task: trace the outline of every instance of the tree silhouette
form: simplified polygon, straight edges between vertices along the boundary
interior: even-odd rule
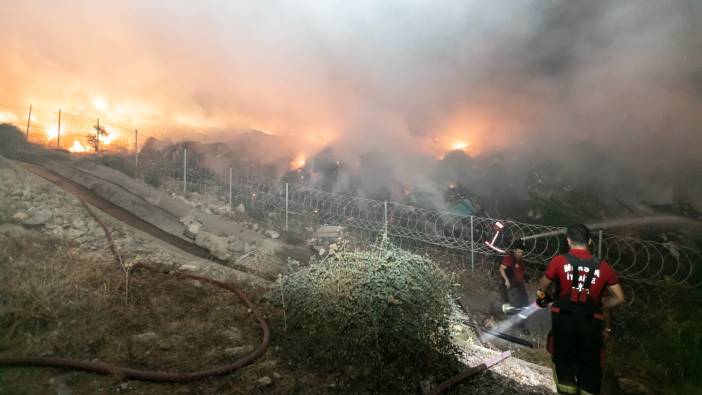
[[[96,153],[99,153],[100,138],[108,135],[109,134],[105,128],[99,125],[99,119],[97,123],[93,128],[95,130],[95,134],[91,134],[87,136],[87,141],[89,145],[93,148]]]

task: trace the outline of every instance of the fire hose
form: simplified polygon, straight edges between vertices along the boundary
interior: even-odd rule
[[[479,365],[472,367],[470,367],[458,375],[454,376],[435,387],[430,393],[430,395],[438,395],[465,380],[475,376],[480,373],[505,360],[511,355],[511,351],[507,351],[489,358],[485,360]]]
[[[270,330],[268,325],[251,301],[237,288],[227,283],[195,275],[180,273],[175,273],[178,277],[211,284],[234,293],[247,307],[257,320],[262,330],[263,339],[260,345],[251,353],[233,363],[202,370],[184,373],[143,370],[136,369],[98,362],[88,362],[76,359],[49,357],[0,357],[0,366],[33,366],[52,367],[72,369],[101,374],[122,376],[127,379],[157,382],[189,382],[232,373],[252,363],[264,353],[270,342]],[[103,221],[99,219],[86,203],[81,199],[79,199],[87,211],[101,226],[108,240],[109,248],[121,265],[122,259],[116,247],[111,233]],[[138,263],[135,267],[143,268],[152,272],[164,272],[153,267]]]
[[[517,344],[519,344],[530,348],[534,348],[533,343],[525,339],[520,338],[516,336],[510,335],[503,332],[495,331],[488,328],[483,327],[478,324],[471,319],[461,321],[465,324],[471,327],[477,331],[479,339],[483,341],[483,333]],[[459,297],[456,301],[462,311],[470,317],[470,314],[462,300]]]

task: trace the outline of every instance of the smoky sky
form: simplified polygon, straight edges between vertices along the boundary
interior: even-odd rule
[[[624,175],[633,189],[666,182],[680,160],[696,160],[702,150],[702,3],[694,0],[530,1],[421,1],[417,0],[355,1],[221,1],[175,2],[165,0],[144,2],[90,1],[29,1],[0,3],[0,104],[60,107],[80,112],[91,112],[90,99],[101,95],[124,121],[142,125],[155,134],[194,138],[225,139],[238,130],[257,129],[279,136],[287,149],[312,155],[330,145],[341,159],[352,162],[373,151],[387,160],[382,175],[420,184],[432,175],[426,169],[427,157],[447,152],[453,141],[466,141],[471,156],[509,149],[513,157],[549,160],[575,178],[589,176],[595,155],[597,170],[615,186]],[[583,144],[599,154],[582,153]]]

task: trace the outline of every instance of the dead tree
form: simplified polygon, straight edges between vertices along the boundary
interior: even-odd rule
[[[89,145],[93,148],[96,153],[99,153],[100,143],[100,138],[108,135],[109,134],[105,128],[101,126],[100,127],[99,118],[96,125],[92,128],[95,130],[95,134],[91,134],[87,136],[87,141]]]

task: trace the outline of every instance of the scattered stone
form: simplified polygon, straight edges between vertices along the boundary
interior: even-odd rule
[[[236,254],[244,252],[245,248],[245,243],[243,240],[235,239],[231,237],[229,239],[229,244],[228,249],[232,252],[236,253]]]
[[[277,365],[277,360],[271,360],[269,361],[261,362],[257,365],[259,369],[264,369],[264,370],[268,369],[272,369],[276,367]]]
[[[245,213],[245,207],[243,203],[242,203],[238,205],[235,209],[241,213]]]
[[[237,343],[241,341],[242,340],[242,336],[241,332],[238,328],[234,327],[230,327],[232,328],[225,329],[222,333],[222,335],[229,339],[231,341],[235,343]]]
[[[260,228],[260,226],[259,225],[254,223],[252,226],[252,230],[256,232],[258,232]]]
[[[228,205],[221,205],[223,206],[218,206],[213,208],[212,210],[215,214],[222,215],[226,215],[230,213],[231,211]]]
[[[252,245],[247,242],[244,242],[244,248],[243,252],[246,253],[250,252],[255,249],[255,245]]]
[[[132,338],[136,341],[143,342],[151,342],[157,339],[158,335],[154,332],[149,331],[151,332],[147,332],[137,335],[136,335]]]
[[[280,234],[274,230],[267,230],[263,233],[267,236],[273,239],[276,239],[280,237]]]
[[[18,211],[12,216],[12,220],[19,222],[22,222],[26,220],[29,216],[26,212],[22,211]]]
[[[118,389],[121,391],[125,391],[129,389],[129,384],[128,382],[124,382],[119,384]]]
[[[211,254],[220,259],[225,260],[229,259],[230,255],[228,250],[229,244],[227,238],[221,237],[205,231],[201,231],[196,235],[195,242],[196,244],[209,250]]]
[[[71,228],[73,229],[69,229],[65,234],[66,237],[70,239],[75,239],[80,237],[85,233],[84,230]]]
[[[170,343],[166,341],[161,341],[163,342],[159,342],[158,345],[159,349],[164,350],[164,351],[169,349],[171,348],[171,344]]]
[[[272,379],[268,376],[263,376],[257,381],[260,386],[267,386],[272,384]]]
[[[73,228],[80,230],[86,229],[85,228],[85,223],[82,219],[78,218],[74,218],[76,219],[73,219],[72,224]]]
[[[228,356],[235,357],[248,354],[252,352],[253,352],[254,348],[252,345],[245,345],[243,346],[226,348],[223,353]]]
[[[277,380],[280,380],[282,377],[282,375],[277,372],[274,372],[273,374],[273,378]]]
[[[52,213],[48,210],[44,209],[30,210],[31,217],[22,221],[23,225],[34,226],[40,226],[46,224],[52,217]]]

